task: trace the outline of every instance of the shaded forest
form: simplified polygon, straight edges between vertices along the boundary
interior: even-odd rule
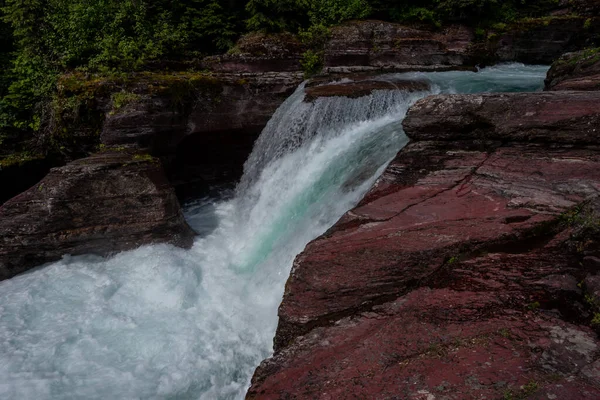
[[[288,31],[299,35],[308,45],[320,42],[327,34],[328,28],[347,20],[373,18],[387,21],[426,24],[435,29],[448,22],[459,22],[478,27],[510,22],[525,17],[540,16],[557,4],[558,0],[428,0],[424,1],[408,0],[175,0],[0,0],[0,143],[15,137],[38,131],[44,123],[45,110],[55,95],[58,77],[66,71],[76,70],[85,73],[116,74],[142,70],[151,62],[158,60],[200,59],[207,55],[228,52],[242,34],[255,31],[272,32]],[[307,68],[312,68],[310,54],[306,58]]]

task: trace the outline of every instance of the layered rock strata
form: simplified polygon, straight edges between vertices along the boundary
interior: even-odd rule
[[[594,2],[579,2],[579,4],[566,4],[552,15],[536,18],[525,18],[509,24],[497,24],[485,31],[478,31],[463,25],[451,25],[439,28],[399,24],[375,20],[351,21],[332,28],[322,50],[324,73],[344,73],[364,71],[435,71],[471,68],[476,65],[500,62],[520,62],[532,64],[550,64],[565,52],[574,51],[600,44],[600,19],[595,11]],[[254,73],[267,71],[300,72],[303,54],[308,47],[299,42],[297,38],[288,34],[271,35],[251,34],[242,38],[232,52],[224,55],[205,58],[202,67],[218,73]]]
[[[413,81],[390,78],[386,79],[378,79],[374,78],[353,76],[352,82],[327,83],[314,86],[309,85],[306,89],[305,101],[311,102],[319,98],[328,97],[340,97],[357,98],[370,95],[375,91],[405,91],[412,92],[429,90],[430,86],[428,82],[424,81]]]
[[[436,96],[420,101],[409,112],[404,125],[413,142],[400,152],[364,200],[296,258],[279,311],[280,322],[275,339],[275,354],[257,369],[247,399],[311,398],[322,399],[362,398],[451,399],[483,398],[547,398],[592,399],[600,397],[600,341],[590,326],[595,311],[584,299],[581,282],[600,272],[594,262],[600,254],[600,150],[596,128],[600,109],[584,105],[600,102],[600,93],[589,92],[568,97],[566,93],[494,95]],[[570,100],[580,105],[570,108]]]
[[[325,47],[324,65],[326,71],[349,71],[377,69],[401,71],[410,70],[434,70],[453,69],[471,64],[469,48],[475,38],[471,29],[461,26],[451,26],[439,32],[425,30],[407,26],[379,21],[356,21],[339,26],[332,29],[331,37]]]

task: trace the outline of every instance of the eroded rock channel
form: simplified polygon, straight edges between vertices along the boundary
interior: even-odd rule
[[[247,398],[432,398],[454,399],[477,398],[548,398],[591,399],[600,396],[599,343],[593,320],[597,312],[593,291],[597,272],[600,185],[598,135],[600,131],[600,91],[516,94],[442,95],[422,99],[410,109],[403,125],[412,142],[401,151],[360,204],[341,218],[325,235],[310,243],[296,260],[279,311],[280,320],[275,340],[275,356],[259,366]]]
[[[243,398],[379,398],[454,399],[473,398],[596,398],[600,395],[598,325],[600,152],[597,144],[599,121],[596,54],[585,52],[566,55],[550,69],[545,93],[541,91],[546,68],[511,64],[473,71],[476,60],[544,61],[596,39],[597,19],[592,18],[587,35],[573,33],[585,20],[569,16],[559,36],[548,38],[548,26],[535,26],[526,41],[518,32],[504,33],[501,40],[477,51],[472,30],[457,26],[434,32],[373,21],[346,24],[335,29],[324,50],[325,75],[303,85],[298,65],[301,48],[274,49],[282,54],[258,56],[247,42],[238,53],[202,60],[212,72],[141,73],[126,81],[91,82],[78,75],[63,78],[64,91],[95,91],[89,111],[99,118],[97,152],[51,171],[42,181],[0,207],[0,278],[9,278],[36,265],[49,264],[0,283],[0,358],[0,392],[10,398]],[[173,187],[186,199],[190,186],[242,179],[235,190],[186,204],[182,212]],[[530,55],[527,50],[542,43],[542,51]]]

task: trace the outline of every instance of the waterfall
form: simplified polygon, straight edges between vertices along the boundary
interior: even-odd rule
[[[272,341],[277,323],[277,309],[294,259],[310,241],[322,234],[361,199],[397,152],[408,142],[400,124],[410,104],[431,92],[414,93],[379,91],[359,99],[323,98],[306,103],[302,85],[278,110],[262,134],[246,164],[244,176],[234,192],[224,198],[201,199],[185,208],[188,220],[201,234],[190,251],[166,245],[147,246],[106,259],[92,256],[68,257],[0,284],[0,399],[243,399],[255,367],[272,352]],[[536,90],[543,82],[546,67],[510,66],[497,68],[482,75],[467,72],[403,75],[431,81],[434,91]]]
[[[406,109],[413,99],[423,97],[423,93],[416,95],[400,91],[374,91],[371,95],[353,99],[342,97],[325,97],[319,98],[312,102],[305,102],[304,83],[280,107],[269,122],[256,142],[254,150],[245,164],[244,175],[238,187],[238,197],[243,197],[267,164],[296,150],[307,143],[318,134],[321,140],[327,140],[343,134],[352,124],[369,121],[376,121],[387,115],[394,116],[396,122],[402,122],[397,119]]]

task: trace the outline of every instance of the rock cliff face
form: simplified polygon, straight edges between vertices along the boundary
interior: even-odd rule
[[[106,255],[152,243],[165,242],[184,247],[191,246],[194,234],[183,218],[177,198],[165,175],[160,162],[147,156],[130,154],[123,152],[106,152],[76,161],[64,167],[54,169],[40,182],[29,190],[0,206],[0,280],[9,278],[34,266],[59,259],[65,254],[91,254]]]
[[[600,93],[557,94],[436,96],[421,101],[410,110],[404,125],[413,142],[401,151],[363,201],[297,257],[279,311],[280,321],[275,341],[276,354],[257,369],[247,399],[312,398],[327,399],[350,398],[462,399],[471,398],[534,398],[594,399],[600,396],[600,343],[590,324],[593,314],[578,283],[586,279],[592,287],[598,268],[600,221],[600,155],[598,123],[600,108],[588,105],[600,101]]]
[[[166,154],[172,151],[185,136],[197,134],[214,135],[227,131],[245,131],[252,135],[261,131],[277,108],[295,89],[302,79],[300,74],[275,73],[222,75],[177,73],[160,76],[148,75],[133,80],[127,87],[127,91],[136,94],[136,98],[118,109],[114,109],[114,100],[112,107],[108,109],[101,136],[101,142],[106,145],[134,145],[139,148],[150,150],[154,154]]]
[[[278,107],[295,89],[303,79],[300,73],[265,72],[258,74],[202,74],[188,73],[150,74],[136,78],[122,88],[127,92],[136,95],[134,100],[117,109],[114,100],[106,102],[106,116],[101,135],[101,142],[108,146],[125,146],[140,149],[163,159],[170,179],[183,197],[195,185],[202,187],[212,184],[236,180],[241,176],[244,162],[251,151],[255,140]]]
[[[395,70],[433,69],[438,70],[471,65],[470,59],[469,48],[475,38],[472,30],[461,26],[451,26],[439,32],[424,30],[406,26],[378,21],[359,21],[347,23],[332,29],[331,37],[325,48],[325,71],[338,71],[374,69]]]
[[[568,3],[554,15],[538,18],[529,18],[509,24],[502,24],[483,33],[476,34],[474,29],[460,25],[448,26],[442,29],[429,29],[374,20],[348,22],[331,29],[331,34],[324,47],[324,69],[325,73],[368,71],[381,71],[440,70],[470,68],[478,64],[487,64],[497,62],[520,62],[534,64],[550,64],[565,52],[578,50],[600,44],[600,19],[595,11],[597,5],[592,1]],[[204,68],[220,73],[254,73],[268,71],[280,71],[289,72],[300,71],[302,55],[306,48],[295,37],[288,35],[273,35],[251,34],[241,39],[234,51],[229,54],[207,58],[203,64]]]
[[[533,19],[520,22],[508,27],[506,31],[497,33],[488,39],[488,51],[492,54],[491,58],[502,62],[515,61],[532,64],[550,64],[566,52],[580,50],[588,46],[600,45],[600,19],[597,14],[590,13],[589,16],[571,15]]]

